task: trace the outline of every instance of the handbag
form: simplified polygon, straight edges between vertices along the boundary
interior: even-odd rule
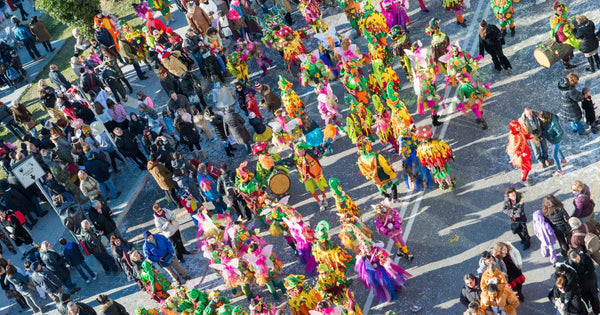
[[[86,256],[92,255],[91,254],[91,253],[88,249],[84,242],[80,240],[79,242],[78,242]]]
[[[517,234],[521,232],[523,229],[522,224],[521,226],[520,222],[512,222],[511,225],[511,230],[513,234]]]
[[[174,259],[174,257],[172,254],[168,253],[163,257],[163,260],[159,262],[159,265],[163,267],[167,267],[171,265]]]
[[[28,121],[23,123],[24,126],[27,131],[29,131],[35,128],[36,124],[35,120],[31,119]]]

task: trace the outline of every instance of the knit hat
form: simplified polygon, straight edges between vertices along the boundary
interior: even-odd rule
[[[143,234],[144,239],[146,239],[151,235],[152,235],[150,231],[145,231]]]

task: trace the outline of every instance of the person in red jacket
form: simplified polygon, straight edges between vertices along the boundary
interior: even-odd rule
[[[525,183],[532,166],[531,163],[531,153],[527,141],[533,139],[532,135],[528,133],[526,129],[522,127],[518,121],[511,121],[509,125],[510,132],[508,136],[508,144],[506,148],[506,152],[511,158],[512,165],[516,168],[521,168],[522,172],[522,181]]]

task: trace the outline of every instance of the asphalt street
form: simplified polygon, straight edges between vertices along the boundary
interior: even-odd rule
[[[552,13],[552,1],[536,5],[533,0],[525,0],[515,5],[516,37],[506,37],[505,53],[513,65],[513,75],[495,72],[487,55],[479,70],[483,80],[492,82],[492,97],[484,104],[485,116],[490,128],[484,131],[476,124],[474,114],[464,115],[452,111],[450,106],[443,113],[444,125],[435,129],[435,134],[451,145],[456,157],[451,167],[458,186],[452,191],[429,189],[423,192],[407,192],[406,187],[401,185],[401,201],[395,205],[404,217],[404,236],[415,259],[411,262],[401,259],[397,263],[413,275],[397,301],[383,304],[376,302],[357,280],[351,286],[365,314],[382,314],[390,309],[400,315],[412,313],[411,308],[420,309],[420,314],[461,314],[464,310],[458,300],[463,275],[476,270],[479,254],[498,241],[508,241],[521,248],[517,237],[510,232],[509,221],[501,211],[504,191],[511,184],[524,192],[526,212],[530,222],[532,213],[541,208],[541,200],[547,194],[553,193],[565,203],[567,211],[573,211],[570,183],[577,178],[592,186],[592,195],[598,203],[600,188],[598,157],[600,142],[597,135],[580,136],[569,133],[570,128],[564,121],[565,136],[562,147],[569,163],[562,177],[552,177],[553,167],[542,170],[535,163],[531,176],[534,185],[523,187],[520,183],[520,171],[513,169],[505,152],[509,122],[518,118],[524,106],[530,106],[537,110],[559,111],[559,95],[556,86],[559,78],[567,74],[560,62],[549,69],[541,68],[533,58],[532,52],[536,45],[549,37],[549,18]],[[471,8],[465,12],[468,28],[457,26],[453,15],[442,10],[438,1],[425,1],[431,13],[421,13],[415,0],[408,12],[412,22],[409,26],[411,38],[428,46],[429,38],[424,32],[425,24],[434,16],[442,19],[442,29],[448,33],[452,42],[459,41],[462,48],[477,55],[477,21],[484,18],[490,23],[497,23],[489,8],[489,0],[471,2]],[[346,137],[333,142],[333,154],[322,159],[325,176],[339,178],[344,189],[363,211],[363,220],[374,230],[372,205],[382,200],[375,187],[361,176],[356,165],[356,150]],[[526,300],[518,309],[518,314],[552,314],[553,308],[545,297],[552,284],[548,279],[553,269],[548,259],[540,255],[538,240],[532,237],[532,248],[523,252],[523,269],[526,279],[523,290]],[[128,238],[140,242],[142,232],[153,227],[151,204],[164,196],[151,178],[134,202],[121,227]],[[313,227],[321,220],[328,220],[332,225],[331,237],[337,241],[338,221],[333,205],[325,212],[319,212],[318,207],[297,180],[294,171],[291,175],[292,183],[290,202]],[[132,311],[138,306],[156,306],[145,294],[138,292],[120,276],[119,281],[101,281],[87,290],[82,299],[90,301],[99,293],[105,291]],[[201,253],[190,255],[185,265],[193,277],[188,286],[202,289],[225,288],[220,276],[209,270]],[[285,264],[284,273],[297,273],[300,268],[299,262],[281,237],[275,238],[263,230],[261,236],[274,245],[274,251]],[[577,52],[573,61],[578,67],[575,72],[582,75],[579,86],[591,87],[595,100],[600,96],[600,83],[597,73],[589,74],[583,70],[587,62],[581,53]],[[568,1],[570,17],[583,13],[592,21],[600,21],[600,10],[597,1]],[[410,108],[419,126],[431,123],[427,115],[416,115],[415,97],[412,88],[399,69],[403,87],[400,97]],[[335,25],[342,35],[353,38],[344,14],[338,9],[325,10],[326,22]],[[308,88],[301,88],[294,78],[295,88],[313,117],[320,122],[314,93]],[[196,249],[195,230],[188,215],[182,209],[179,218],[188,248]],[[246,157],[239,149],[234,158],[225,158],[219,146],[211,145],[209,152],[214,162],[226,161],[234,168]],[[280,57],[267,51],[276,63],[269,76],[259,81],[276,87],[276,75],[284,73]],[[439,85],[439,91],[450,103],[454,93]],[[375,232],[374,239],[382,241],[393,254],[398,250]],[[343,87],[337,81],[332,85],[339,99],[343,99]],[[253,288],[254,292],[265,296],[267,301],[274,302],[266,290]],[[399,169],[398,157],[385,153],[394,166]],[[366,42],[362,38],[354,41],[365,51]],[[247,304],[244,298],[235,298],[236,303]],[[301,17],[296,15],[296,25],[302,25]],[[178,27],[183,17],[176,14]],[[356,279],[356,273],[350,270],[348,275]],[[251,61],[251,72],[258,67]],[[334,205],[329,191],[329,204]]]

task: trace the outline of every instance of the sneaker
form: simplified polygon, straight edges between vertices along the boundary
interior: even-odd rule
[[[97,273],[94,273],[94,277],[93,275],[92,280],[96,280],[98,275]]]
[[[590,133],[590,129],[585,130],[582,134],[579,135],[588,135]]]
[[[88,279],[84,281],[88,284],[90,283],[90,280]]]
[[[563,167],[567,165],[569,163],[565,160],[563,161],[561,161],[561,166],[563,166]]]
[[[506,69],[506,70],[509,75],[512,75],[513,74],[512,69],[513,68],[510,68]]]
[[[563,174],[564,173],[560,170],[556,170],[553,174],[553,176],[562,176]]]

